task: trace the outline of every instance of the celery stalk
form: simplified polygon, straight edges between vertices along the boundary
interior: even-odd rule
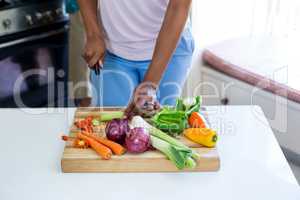
[[[109,112],[105,112],[101,113],[99,120],[101,122],[112,121],[110,120],[116,119],[120,119],[124,117],[124,112],[120,111],[113,111]]]

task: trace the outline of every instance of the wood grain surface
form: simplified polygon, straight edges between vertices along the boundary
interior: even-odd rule
[[[109,160],[103,160],[91,149],[77,149],[72,147],[70,143],[66,143],[66,145],[62,156],[61,163],[62,171],[66,173],[85,172],[140,172],[177,172],[192,171],[196,172],[205,171],[218,171],[220,167],[220,160],[217,148],[207,148],[193,142],[181,136],[179,140],[199,153],[200,158],[197,162],[197,166],[194,170],[187,169],[179,171],[163,154],[158,151],[153,150],[142,154],[133,154],[127,153],[121,156],[114,156]],[[74,122],[82,119],[87,116],[99,116],[102,112],[111,111],[118,111],[122,108],[78,108],[75,113]],[[100,125],[94,128],[95,133],[100,136],[105,137],[105,123],[101,123]],[[73,136],[80,131],[74,124],[70,128],[69,136]]]

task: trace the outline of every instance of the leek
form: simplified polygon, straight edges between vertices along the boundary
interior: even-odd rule
[[[185,161],[182,155],[170,144],[169,143],[154,136],[151,136],[151,143],[154,148],[160,151],[166,155],[176,166],[179,169],[183,169],[185,166]]]
[[[183,169],[184,167],[193,168],[196,166],[196,162],[193,160],[199,158],[199,155],[190,148],[185,145],[178,140],[172,137],[160,130],[152,126],[141,117],[139,116],[134,116],[130,124],[131,128],[140,127],[142,127],[148,130],[151,136],[151,140],[152,144],[153,147],[159,150],[163,153],[175,164],[178,169]]]
[[[175,109],[177,111],[184,111],[187,117],[193,112],[199,112],[202,102],[202,97],[200,96],[196,96],[196,97],[192,99],[192,98],[181,99],[177,99]]]
[[[188,158],[185,160],[185,165],[187,168],[191,168],[191,169],[195,168],[197,164],[196,164],[195,160],[190,157],[186,157]]]

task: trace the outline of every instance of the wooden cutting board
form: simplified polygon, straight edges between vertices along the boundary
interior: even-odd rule
[[[171,161],[170,161],[161,153],[155,150],[146,152],[142,154],[133,154],[127,153],[121,156],[114,156],[109,160],[102,160],[99,155],[95,153],[92,149],[80,149],[72,148],[70,143],[66,143],[66,145],[62,156],[61,163],[62,171],[66,173],[85,172],[157,172],[177,172],[192,171],[196,172],[207,171],[218,171],[220,167],[220,159],[218,153],[217,148],[205,148],[182,137],[178,139],[196,151],[200,154],[200,158],[195,169],[178,170]],[[107,111],[113,111],[120,110],[120,108],[78,108],[75,113],[74,122],[82,119],[88,116],[94,116],[99,117],[100,114]],[[105,123],[103,123],[94,129],[99,136],[105,136]],[[73,124],[70,129],[69,135],[73,136],[80,130]],[[206,115],[205,111],[202,111],[205,116]]]

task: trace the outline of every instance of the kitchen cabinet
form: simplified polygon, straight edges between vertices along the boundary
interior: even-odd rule
[[[300,139],[300,104],[294,102],[282,97],[246,83],[238,80],[213,69],[205,65],[201,65],[201,80],[203,85],[201,88],[200,92],[203,96],[203,103],[206,105],[257,105],[262,108],[268,120],[268,123],[272,128],[281,146],[299,154],[300,154],[300,147],[299,143]],[[253,115],[256,115],[256,111],[253,109]]]

